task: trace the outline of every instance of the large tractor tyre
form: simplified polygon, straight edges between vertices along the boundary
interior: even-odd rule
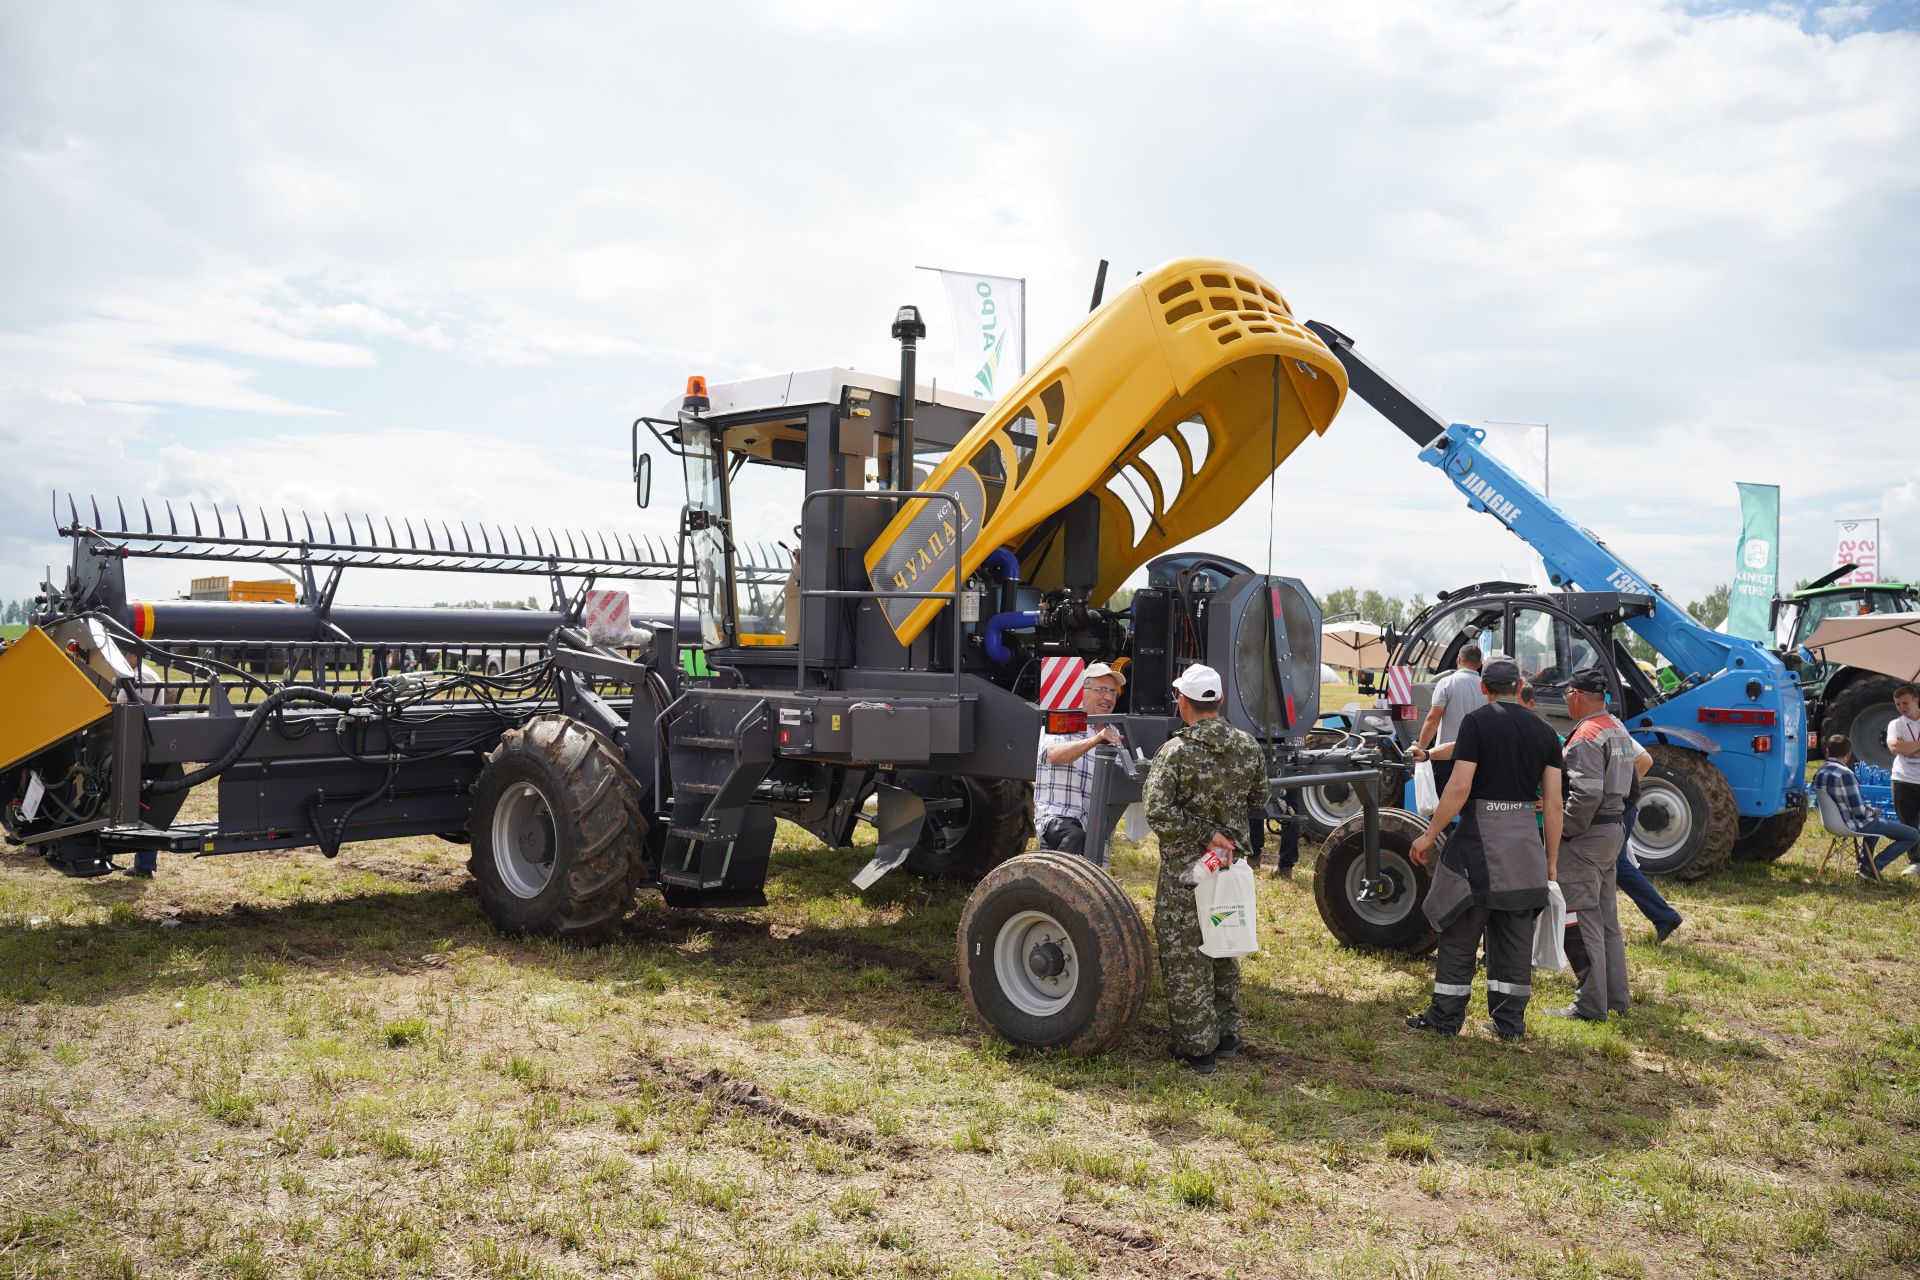
[[[605,739],[567,716],[545,715],[504,733],[476,779],[470,827],[473,851],[468,868],[479,884],[482,907],[496,928],[507,934],[546,937],[587,945],[606,940],[630,908],[643,867],[642,850],[647,829],[632,782],[616,750]]]
[[[931,801],[955,801],[952,807],[928,809],[921,837],[902,864],[907,870],[923,877],[977,880],[1027,848],[1035,833],[1032,783],[1020,780],[979,778],[948,775],[937,779],[928,777],[922,794]]]
[[[1840,692],[1828,702],[1822,722],[1822,735],[1841,734],[1849,737],[1858,760],[1890,770],[1893,758],[1886,744],[1887,730],[1897,713],[1892,704],[1893,691],[1899,683],[1890,677],[1863,674],[1851,679]]]
[[[1641,795],[1636,821],[1629,837],[1640,868],[1648,875],[1672,875],[1690,881],[1702,878],[1731,857],[1738,827],[1737,805],[1725,777],[1705,754],[1669,744],[1653,744],[1649,749],[1655,762],[1641,781]]]
[[[972,892],[958,928],[958,976],[967,1005],[986,1026],[1018,1046],[1080,1054],[1097,1053],[1115,1044],[1142,1013],[1149,991],[1151,952],[1146,927],[1136,906],[1106,871],[1080,856],[1042,850],[1014,857],[989,872]]]
[[[1383,808],[1380,813],[1381,870],[1390,887],[1387,893],[1376,900],[1358,900],[1365,875],[1364,815],[1358,815],[1341,824],[1324,842],[1314,873],[1314,897],[1324,923],[1337,940],[1348,946],[1389,950],[1411,955],[1422,955],[1437,946],[1437,938],[1421,908],[1432,881],[1430,868],[1414,866],[1409,855],[1414,840],[1425,830],[1425,820],[1404,810]]]
[[[1794,846],[1805,825],[1808,816],[1806,808],[1786,810],[1766,818],[1738,818],[1737,834],[1732,853],[1733,860],[1744,862],[1769,862],[1777,860]]]

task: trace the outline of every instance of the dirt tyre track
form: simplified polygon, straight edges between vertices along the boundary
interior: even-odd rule
[[[1746,862],[1775,861],[1791,849],[1804,829],[1808,814],[1807,809],[1790,809],[1763,819],[1738,819],[1738,831],[1732,853],[1732,860]]]
[[[1425,954],[1438,943],[1421,907],[1432,881],[1429,867],[1415,867],[1408,856],[1412,843],[1426,829],[1424,819],[1403,810],[1383,808],[1380,813],[1380,840],[1382,871],[1395,886],[1395,895],[1389,901],[1366,904],[1357,901],[1359,882],[1364,876],[1364,814],[1345,821],[1326,841],[1314,869],[1314,894],[1320,917],[1336,939],[1347,946],[1390,950],[1410,955]]]
[[[1687,748],[1657,742],[1649,748],[1655,762],[1642,781],[1639,812],[1631,838],[1641,869],[1650,875],[1670,874],[1683,881],[1700,880],[1731,857],[1738,830],[1738,812],[1730,784],[1708,757]]]
[[[1088,1055],[1112,1046],[1139,1017],[1148,996],[1151,952],[1146,927],[1135,905],[1109,874],[1080,856],[1040,850],[1013,858],[988,873],[969,899],[958,928],[958,974],[963,995],[974,1014],[989,1028],[1019,1046]]]
[[[909,852],[902,866],[912,873],[929,878],[977,880],[1026,848],[1035,836],[1032,784],[1027,781],[953,776],[938,778],[918,777],[921,793],[931,800],[949,799],[961,801],[959,808],[928,812],[922,838]]]
[[[503,735],[474,784],[475,801],[471,823],[473,852],[468,865],[479,886],[483,909],[496,928],[507,934],[546,937],[584,945],[605,941],[631,907],[642,867],[642,848],[647,825],[620,757],[604,739],[569,717],[547,714]]]

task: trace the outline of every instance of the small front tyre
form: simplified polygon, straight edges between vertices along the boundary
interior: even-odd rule
[[[1429,868],[1414,865],[1409,855],[1412,844],[1425,829],[1424,819],[1403,810],[1383,808],[1380,813],[1381,873],[1387,889],[1363,901],[1359,896],[1365,879],[1364,814],[1346,821],[1327,838],[1315,867],[1314,888],[1317,907],[1325,925],[1337,940],[1348,946],[1385,949],[1415,956],[1431,950],[1438,942],[1421,906],[1433,879]]]
[[[623,762],[606,739],[566,716],[546,715],[504,733],[475,782],[471,828],[473,852],[468,867],[478,883],[483,908],[495,927],[507,934],[546,937],[587,945],[606,940],[631,906],[642,865],[642,847],[647,827]]]
[[[1150,943],[1139,911],[1109,874],[1081,856],[1041,850],[1010,859],[984,876],[969,899],[958,930],[958,973],[963,994],[975,1015],[991,1029],[1018,1046],[1088,1055],[1108,1048],[1121,1038],[1143,1010],[1149,987]]]

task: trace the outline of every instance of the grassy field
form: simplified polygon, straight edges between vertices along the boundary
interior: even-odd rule
[[[1449,1043],[1407,1033],[1399,1019],[1425,1002],[1428,964],[1337,948],[1318,922],[1307,877],[1264,882],[1264,953],[1247,966],[1251,1052],[1203,1080],[1172,1066],[1159,1004],[1119,1050],[1085,1061],[1016,1054],[974,1025],[953,984],[953,937],[965,891],[894,874],[864,896],[845,882],[864,854],[815,850],[786,830],[764,912],[674,914],[648,896],[614,945],[585,952],[500,938],[483,921],[464,874],[465,849],[430,838],[351,847],[334,863],[313,853],[163,860],[157,880],[63,881],[18,849],[0,855],[0,1277],[250,1277],[1147,1276],[1476,1277],[1911,1276],[1920,1265],[1920,883],[1872,888],[1815,868],[1819,843],[1673,891],[1687,925],[1663,947],[1636,916],[1629,927],[1635,1011],[1603,1027],[1556,1023],[1536,1011],[1569,997],[1564,979],[1541,979],[1530,1043],[1509,1048],[1478,1026]],[[1118,850],[1117,874],[1145,909],[1155,856],[1151,842]]]
[[[27,629],[25,625],[15,624],[0,625],[0,639],[9,640],[16,638]]]

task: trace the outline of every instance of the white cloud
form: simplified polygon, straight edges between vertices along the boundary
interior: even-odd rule
[[[1330,25],[1323,7],[989,6],[961,24],[949,12],[841,4],[703,7],[436,5],[328,11],[227,4],[15,9],[0,32],[0,269],[0,428],[17,442],[0,496],[37,512],[49,487],[229,493],[263,505],[339,505],[628,524],[623,431],[695,370],[719,378],[835,363],[890,370],[893,305],[919,299],[945,348],[934,288],[913,264],[956,265],[1029,277],[1034,355],[1082,314],[1095,258],[1112,258],[1116,280],[1179,253],[1225,254],[1266,273],[1304,314],[1337,323],[1408,387],[1451,418],[1552,421],[1556,500],[1681,596],[1725,580],[1737,530],[1733,480],[1781,482],[1787,505],[1784,574],[1824,569],[1833,514],[1910,513],[1920,227],[1920,42],[1875,6],[1746,7],[1402,2],[1349,7]],[[1464,502],[1358,403],[1281,473],[1277,559],[1322,589],[1350,582],[1403,592],[1530,570],[1527,550]],[[48,557],[41,518],[0,513],[0,581]],[[1265,560],[1265,490],[1220,531],[1227,553]]]

